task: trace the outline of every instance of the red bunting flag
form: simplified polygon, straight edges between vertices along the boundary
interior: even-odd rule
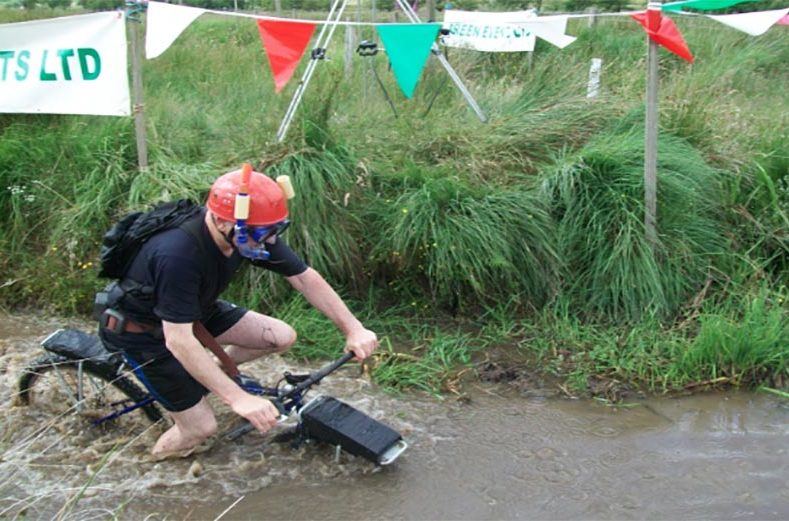
[[[782,19],[777,22],[778,25],[789,25],[789,14],[786,14]]]
[[[692,63],[694,59],[679,30],[671,19],[661,15],[660,11],[656,10],[651,10],[631,15],[636,21],[642,25],[651,39],[671,52]]]
[[[262,42],[273,74],[275,85],[275,91],[279,93],[292,76],[312,36],[316,25],[312,23],[264,20],[258,20],[257,23]]]

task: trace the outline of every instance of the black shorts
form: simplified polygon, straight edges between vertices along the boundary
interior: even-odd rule
[[[149,333],[133,333],[125,332],[119,335],[103,329],[98,334],[110,350],[121,352],[139,380],[165,409],[172,412],[180,412],[196,405],[209,391],[191,376],[166,346],[163,338],[159,338]],[[248,310],[218,299],[203,324],[214,337],[218,337],[234,325],[245,315]]]

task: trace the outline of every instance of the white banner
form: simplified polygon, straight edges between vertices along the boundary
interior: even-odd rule
[[[512,12],[475,12],[447,9],[444,13],[443,27],[451,32],[441,38],[442,43],[449,47],[456,47],[488,52],[511,52],[534,51],[536,36],[562,48],[573,42],[575,38],[565,34],[567,21],[567,16],[537,17],[533,10]]]
[[[519,21],[536,18],[536,14],[533,10],[512,12],[475,12],[450,9],[445,9],[443,28],[449,30],[450,34],[442,37],[442,43],[447,46],[490,52],[510,52],[533,51],[536,40],[534,33],[521,24],[507,23],[513,20]]]
[[[115,11],[11,24],[0,25],[0,112],[27,113],[76,114],[126,116],[131,114],[128,82],[125,22],[122,12]]]

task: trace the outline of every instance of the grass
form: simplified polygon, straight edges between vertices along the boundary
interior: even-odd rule
[[[100,236],[116,217],[164,198],[189,197],[201,201],[215,176],[248,160],[270,175],[289,174],[296,188],[287,240],[339,289],[359,315],[387,340],[372,376],[387,386],[435,391],[452,387],[453,374],[496,346],[521,344],[519,354],[591,393],[599,392],[599,378],[660,391],[722,377],[735,384],[784,383],[786,316],[774,302],[785,295],[788,249],[786,67],[789,50],[779,29],[753,39],[700,16],[677,21],[697,59],[691,66],[661,50],[659,213],[660,244],[654,257],[643,240],[641,180],[645,34],[631,19],[601,18],[595,27],[571,19],[568,32],[579,39],[563,51],[540,42],[530,63],[520,55],[495,55],[451,49],[448,57],[491,120],[486,125],[477,120],[434,59],[428,63],[413,100],[402,99],[383,55],[355,59],[346,74],[341,36],[328,49],[332,59],[320,64],[285,143],[272,142],[295,85],[276,97],[255,26],[246,20],[206,15],[191,25],[162,57],[144,63],[145,104],[151,168],[138,174],[131,119],[29,115],[0,115],[0,307],[48,307],[58,312],[87,313],[101,281],[93,277]],[[295,298],[283,280],[250,270],[233,283],[227,297],[293,322],[301,336],[294,357],[333,357],[342,349],[342,339],[330,323]],[[584,98],[590,58],[603,58],[602,95],[596,100]],[[50,11],[3,10],[0,21],[52,16]],[[375,65],[399,112],[394,118],[370,70]]]
[[[734,298],[722,305],[709,307],[696,318],[669,325],[650,319],[628,326],[587,324],[566,313],[545,311],[535,321],[521,322],[522,339],[519,343],[519,349],[547,371],[568,381],[574,391],[618,398],[623,391],[643,390],[653,392],[705,388],[715,383],[750,386],[763,383],[783,387],[789,374],[789,327],[786,308],[786,288],[775,291],[762,286],[745,303]]]
[[[643,132],[603,135],[590,142],[580,152],[561,157],[543,177],[541,191],[552,203],[553,213],[558,222],[557,233],[560,253],[567,264],[566,296],[571,299],[577,314],[601,316],[613,320],[635,320],[645,315],[656,314],[663,316],[674,314],[691,293],[699,289],[727,247],[721,222],[722,206],[721,173],[709,167],[698,153],[683,141],[664,135],[660,142],[659,158],[658,209],[659,243],[654,252],[644,235],[643,170]]]
[[[682,374],[698,374],[714,379],[723,377],[734,384],[763,382],[783,384],[789,373],[789,326],[786,309],[787,287],[774,291],[764,290],[750,298],[743,297],[741,302],[728,302],[728,312],[713,311],[702,314],[699,320],[699,330],[689,347],[677,358],[677,371]]]
[[[552,238],[553,224],[543,202],[526,190],[474,187],[442,170],[431,171],[415,167],[404,173],[400,182],[391,182],[387,192],[391,198],[378,197],[369,208],[375,234],[372,254],[385,278],[408,276],[426,281],[432,300],[442,305],[457,306],[470,300],[477,302],[502,298],[508,293],[519,293],[526,300],[539,306],[552,293],[559,260]]]

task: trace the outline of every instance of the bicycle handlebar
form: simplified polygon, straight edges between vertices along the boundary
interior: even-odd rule
[[[283,400],[307,389],[321,380],[326,376],[331,373],[350,360],[355,356],[353,352],[349,352],[344,354],[342,357],[326,365],[313,373],[305,380],[298,384],[292,389],[279,398],[279,400]]]
[[[272,401],[282,416],[287,414],[284,401],[306,390],[343,365],[355,356],[353,352],[348,352],[338,359],[322,367],[316,371],[310,374],[308,378],[298,384],[286,393],[272,400]],[[228,441],[232,441],[249,432],[255,429],[248,421],[230,432],[225,437]]]

